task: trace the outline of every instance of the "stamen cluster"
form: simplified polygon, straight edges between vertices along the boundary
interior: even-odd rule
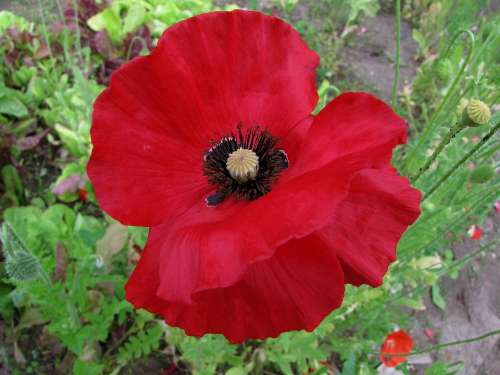
[[[232,134],[223,138],[212,146],[204,155],[203,172],[207,176],[209,183],[217,187],[217,192],[207,198],[207,205],[214,206],[222,202],[227,196],[234,194],[237,198],[252,201],[264,195],[270,191],[273,183],[281,171],[288,167],[288,158],[284,150],[275,148],[279,140],[268,132],[256,127],[248,128],[244,134],[240,123],[236,130],[236,134]],[[228,169],[228,157],[239,150],[250,150],[258,157],[258,168],[253,178],[234,178]]]

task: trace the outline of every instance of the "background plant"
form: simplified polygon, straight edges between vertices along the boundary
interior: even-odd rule
[[[417,187],[426,193],[421,219],[409,229],[399,245],[399,261],[392,266],[381,289],[348,287],[343,307],[334,312],[312,333],[289,332],[276,339],[234,346],[218,335],[208,335],[201,339],[188,338],[181,330],[169,327],[145,311],[135,311],[124,299],[123,286],[144,245],[147,233],[141,228],[125,227],[105,216],[98,208],[85,169],[91,147],[89,135],[92,103],[108,81],[110,73],[132,57],[149,52],[165,27],[194,14],[222,8],[232,9],[236,5],[202,0],[162,1],[158,0],[114,1],[71,0],[39,5],[34,22],[9,12],[0,12],[0,209],[2,251],[0,257],[0,315],[6,327],[5,343],[0,344],[0,360],[15,373],[125,374],[131,363],[155,353],[163,353],[167,374],[185,371],[201,374],[223,373],[231,375],[269,373],[298,374],[327,374],[339,370],[343,374],[376,374],[379,347],[385,336],[397,326],[412,327],[412,312],[424,309],[424,298],[428,293],[439,308],[447,309],[439,283],[442,276],[456,277],[468,261],[498,248],[498,242],[486,243],[476,251],[456,260],[449,245],[465,233],[470,224],[480,224],[498,198],[498,112],[498,75],[499,16],[485,13],[488,1],[462,2],[425,0],[402,2],[402,16],[411,22],[419,66],[415,79],[400,90],[396,108],[409,121],[410,143],[395,154],[394,162],[398,169],[415,180]],[[265,9],[256,1],[249,1],[247,6],[279,14],[291,21],[323,58],[318,77],[319,109],[346,88],[363,87],[363,82],[351,82],[340,70],[343,49],[362,28],[362,20],[383,11],[394,11],[394,2],[369,0],[351,1],[325,0],[317,1],[274,1]],[[447,145],[427,171],[419,172],[443,138],[461,119],[465,101],[474,98],[484,101],[495,113],[487,125],[465,129]],[[449,374],[461,366],[437,362],[426,370],[428,374]],[[296,12],[306,4],[313,19],[297,18]],[[406,363],[399,368],[408,374],[410,366]],[[474,172],[466,167],[473,162]]]

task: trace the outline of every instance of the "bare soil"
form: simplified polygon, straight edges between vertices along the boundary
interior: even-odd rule
[[[481,335],[489,331],[500,328],[500,249],[495,249],[483,257],[473,260],[464,269],[457,280],[446,278],[441,281],[441,289],[447,304],[444,312],[437,308],[428,300],[426,304],[426,310],[418,314],[412,334],[417,338],[418,346],[422,347]],[[349,72],[352,82],[362,81],[385,100],[389,100],[393,78],[392,65],[395,52],[393,15],[381,14],[374,18],[366,18],[361,22],[359,32],[337,53],[342,60],[341,64],[350,68]],[[500,374],[500,340],[497,336],[476,343],[448,348],[433,355],[433,359],[445,361],[449,363],[463,361],[465,368],[463,375],[489,375]],[[414,78],[418,65],[414,60],[416,45],[411,36],[411,30],[408,24],[402,23],[402,61],[400,89]],[[467,239],[452,248],[457,258],[478,249],[481,243],[486,243],[496,236],[500,227],[500,214],[495,215],[484,223],[487,234],[480,242]],[[168,363],[165,358],[159,357],[133,364],[122,373],[157,374]],[[14,1],[0,0],[0,10],[7,9],[26,14],[26,7]],[[309,0],[300,2],[292,16],[292,20],[307,17]],[[435,333],[435,339],[431,342],[423,333],[424,328],[431,328]],[[27,164],[42,168],[38,163],[44,159],[40,157]],[[236,1],[239,5],[248,6],[249,1]],[[416,367],[416,373],[423,373],[424,366]],[[2,323],[0,320],[0,337],[4,340]],[[4,374],[6,369],[0,365],[0,374]],[[264,1],[264,5],[269,6],[270,1]],[[50,161],[45,160],[50,167]]]
[[[425,347],[435,344],[444,343],[479,336],[495,329],[500,329],[500,248],[497,247],[470,262],[461,272],[457,281],[445,276],[440,282],[441,290],[446,303],[446,310],[442,311],[432,304],[430,298],[427,299],[426,310],[417,315],[417,323],[411,334],[416,337],[419,347]],[[489,375],[500,374],[500,339],[497,335],[484,340],[466,345],[452,346],[432,355],[434,359],[444,361],[448,363],[463,362],[465,375]],[[485,234],[479,242],[468,239],[456,244],[452,249],[457,259],[478,249],[481,245],[492,241],[498,234],[500,227],[500,214],[494,214],[483,223]],[[433,342],[423,334],[425,328],[430,329],[435,333],[437,339]]]
[[[389,101],[393,83],[393,66],[396,47],[394,33],[394,16],[389,14],[381,14],[373,18],[367,18],[360,24],[360,28],[355,38],[350,40],[347,46],[342,49],[341,53],[346,65],[351,67],[352,74],[359,80],[365,82],[370,86],[375,88],[376,93],[385,101]],[[403,89],[403,85],[410,83],[416,73],[418,65],[414,58],[418,47],[411,35],[411,29],[408,23],[403,21],[401,25],[401,62],[399,90]]]

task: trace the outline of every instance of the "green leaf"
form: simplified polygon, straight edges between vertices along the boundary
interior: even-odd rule
[[[8,194],[19,203],[24,200],[24,191],[22,183],[16,168],[11,165],[5,165],[1,170],[1,175],[4,187],[7,194]]]
[[[77,359],[74,364],[72,374],[75,375],[97,375],[102,374],[103,369],[104,371],[104,366],[100,364],[93,362],[85,362],[78,359]]]
[[[55,129],[58,135],[65,146],[70,152],[72,154],[76,156],[81,156],[80,147],[81,142],[79,137],[77,133],[67,128],[60,124],[56,124]]]
[[[432,287],[431,292],[431,297],[432,301],[439,309],[444,310],[445,310],[446,303],[442,296],[440,291],[439,284],[435,283]]]
[[[341,373],[341,375],[356,375],[356,360],[355,356],[353,352],[349,352],[349,353],[345,362],[344,363],[343,369]]]
[[[7,28],[14,27],[20,31],[27,30],[31,24],[27,20],[8,11],[0,11],[0,34],[4,33]]]
[[[420,51],[422,55],[426,55],[427,53],[428,47],[428,43],[426,39],[422,33],[415,28],[412,32],[412,36],[419,46]]]
[[[471,174],[470,177],[470,181],[476,184],[483,184],[487,182],[492,179],[495,175],[495,169],[490,165],[488,165],[484,164],[486,165],[481,165],[477,167],[476,168]]]
[[[244,368],[240,367],[234,367],[226,371],[225,375],[246,375],[247,373],[247,372]]]
[[[101,256],[108,270],[111,268],[112,257],[118,253],[122,249],[126,243],[128,238],[128,231],[127,227],[117,222],[114,222],[107,227],[104,237],[98,240],[96,244],[97,250],[97,254]]]
[[[10,115],[19,118],[23,117],[28,115],[28,110],[26,106],[18,99],[14,97],[10,96],[4,96],[0,98],[0,114]]]
[[[405,297],[400,299],[399,303],[412,309],[420,311],[425,310],[426,308],[422,300],[422,298],[418,297],[418,299],[414,299]]]
[[[144,23],[146,15],[146,11],[144,7],[140,2],[135,3],[128,9],[127,14],[123,21],[123,34],[126,35],[127,33],[135,31],[138,28]]]
[[[40,276],[40,266],[38,260],[30,252],[19,251],[10,256],[7,256],[6,260],[5,269],[9,277],[14,280],[19,281],[24,281],[36,279]]]
[[[145,331],[141,330],[136,335],[131,337],[120,349],[117,356],[118,363],[123,365],[132,360],[133,359],[137,359],[149,354],[151,351],[155,350],[159,347],[161,339],[164,333],[162,327],[158,324],[156,324]]]
[[[367,15],[371,17],[375,16],[379,9],[379,5],[378,0],[354,0],[349,3],[351,7],[348,18],[347,23],[348,25],[355,21],[358,17],[361,12],[363,12]]]
[[[425,370],[425,375],[447,375],[448,373],[448,366],[443,362],[436,362],[433,364]]]
[[[18,281],[22,281],[35,279],[40,276],[40,266],[37,258],[29,251],[8,222],[4,222],[1,228],[1,238],[4,250],[6,260],[5,265],[5,270],[9,278]]]
[[[112,8],[108,8],[88,19],[87,23],[89,27],[95,31],[100,31],[104,29],[107,31],[109,36],[113,42],[119,44],[122,40],[123,37],[121,20],[119,16],[114,11]]]

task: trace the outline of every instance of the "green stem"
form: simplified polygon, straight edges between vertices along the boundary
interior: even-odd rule
[[[473,53],[475,44],[475,38],[473,34],[470,30],[461,30],[455,34],[449,46],[444,55],[445,58],[448,54],[451,48],[459,36],[464,33],[470,38],[470,46],[465,59],[461,67],[452,84],[447,91],[446,94],[433,114],[428,124],[420,136],[417,143],[413,149],[411,149],[403,165],[403,170],[407,170],[408,166],[417,154],[418,150],[424,145],[434,129],[435,128],[438,117],[444,108],[461,79],[468,65]]]
[[[491,128],[489,132],[463,157],[444,175],[440,178],[438,182],[433,186],[430,189],[425,195],[422,200],[423,201],[431,196],[443,183],[445,181],[463,164],[483,146],[496,132],[500,127],[500,122],[495,125],[495,126]]]
[[[453,126],[447,134],[441,141],[433,153],[427,160],[425,165],[419,169],[418,173],[411,180],[414,184],[422,175],[424,173],[428,170],[437,157],[442,151],[451,141],[457,134],[465,128],[462,124],[457,124]]]
[[[141,45],[141,51],[146,49],[147,48],[147,44],[144,38],[143,38],[139,36],[134,36],[131,41],[127,50],[126,59],[126,61],[130,60],[131,52],[132,54],[132,49],[134,46],[135,42],[139,42]]]
[[[490,192],[486,192],[484,196],[479,199],[474,201],[472,205],[475,209],[464,215],[461,211],[453,217],[450,222],[436,230],[437,235],[433,237],[434,238],[416,249],[408,248],[400,250],[403,254],[398,257],[398,263],[394,266],[397,270],[403,262],[410,261],[412,258],[417,257],[425,253],[427,249],[430,249],[436,246],[443,239],[444,235],[447,231],[455,232],[461,227],[463,227],[466,220],[474,215],[476,211],[479,211],[482,205],[491,200],[496,196],[497,188],[493,187]]]
[[[395,16],[396,32],[396,59],[394,69],[394,77],[392,89],[391,100],[392,107],[395,108],[397,103],[397,94],[399,85],[400,71],[400,54],[401,32],[401,13],[400,0],[396,0],[395,10],[396,12]]]
[[[436,274],[438,279],[448,273],[452,269],[459,266],[465,266],[471,259],[492,249],[496,250],[499,241],[497,240],[482,246],[474,252],[460,258],[448,265],[436,271]],[[396,295],[391,296],[391,299],[385,304],[382,305],[386,308],[389,306],[397,306],[400,299],[404,298],[413,294],[421,292],[425,290],[430,287],[427,285],[421,285],[408,290],[403,292]],[[428,268],[429,270],[437,265],[433,265]],[[422,269],[423,271],[428,269]]]
[[[467,339],[454,341],[446,343],[436,345],[422,350],[414,351],[407,353],[403,353],[385,354],[384,352],[384,357],[406,357],[418,355],[427,353],[439,350],[445,348],[458,345],[471,343],[473,342],[480,341],[489,337],[500,334],[500,330],[494,330],[480,336],[475,337]]]
[[[78,55],[80,59],[80,63],[83,68],[83,57],[81,43],[81,37],[79,21],[79,9],[76,0],[72,0],[72,4],[75,14],[75,40],[76,48],[78,52]]]
[[[51,45],[49,34],[47,30],[47,26],[45,16],[42,5],[40,0],[38,0],[38,4],[40,17],[42,22],[42,31],[45,41],[46,42],[50,58],[53,59],[53,55]]]

